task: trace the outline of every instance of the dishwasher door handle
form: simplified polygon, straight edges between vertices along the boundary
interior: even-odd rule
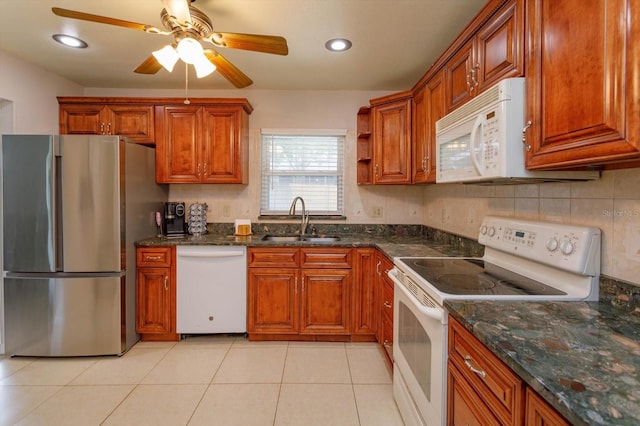
[[[244,251],[214,251],[216,252],[208,251],[191,251],[187,253],[182,253],[178,254],[178,257],[182,257],[187,258],[191,257],[196,258],[216,258],[235,257],[244,256]]]

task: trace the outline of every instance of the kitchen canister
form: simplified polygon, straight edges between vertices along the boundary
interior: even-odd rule
[[[195,236],[199,236],[205,234],[207,231],[207,225],[206,221],[207,215],[207,209],[208,207],[206,203],[193,203],[189,205],[188,220],[188,232]]]

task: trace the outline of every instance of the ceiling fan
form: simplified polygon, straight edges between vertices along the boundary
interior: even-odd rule
[[[198,77],[202,77],[216,70],[237,88],[247,87],[253,83],[251,79],[214,49],[203,49],[200,42],[208,42],[217,47],[232,48],[287,56],[288,50],[286,39],[279,36],[233,33],[214,31],[212,22],[206,14],[192,5],[193,0],[162,0],[164,7],[160,14],[165,30],[149,25],[113,18],[60,8],[51,8],[54,14],[63,17],[112,25],[139,30],[149,33],[173,36],[173,42],[153,53],[133,71],[142,74],[155,74],[163,67],[171,72],[177,60],[181,59],[186,63],[194,65]]]

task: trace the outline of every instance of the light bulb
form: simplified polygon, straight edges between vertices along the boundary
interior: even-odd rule
[[[199,60],[193,64],[196,70],[197,78],[201,78],[206,76],[210,74],[216,70],[216,66],[210,62],[204,54],[203,54]]]
[[[177,52],[181,60],[188,64],[194,64],[198,61],[204,56],[202,47],[200,43],[194,39],[187,37],[181,40],[178,44],[177,48]]]
[[[166,45],[166,46],[159,50],[152,52],[152,54],[156,59],[167,71],[172,72],[173,69],[179,57],[174,48],[170,45]]]

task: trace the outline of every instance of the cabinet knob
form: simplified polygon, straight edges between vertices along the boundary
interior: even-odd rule
[[[100,126],[100,134],[104,134],[104,123],[101,123]]]
[[[388,301],[385,301],[384,304],[385,307],[389,309],[392,308],[392,304]]]

